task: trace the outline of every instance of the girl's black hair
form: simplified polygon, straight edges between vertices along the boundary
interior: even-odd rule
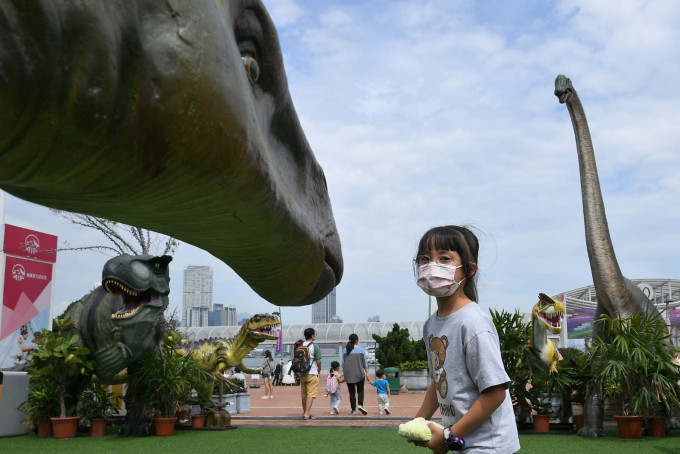
[[[357,334],[353,333],[349,335],[349,340],[347,344],[346,345],[346,349],[345,356],[349,355],[353,349],[354,348],[354,344],[358,341],[358,337]]]
[[[272,354],[270,350],[265,350],[265,352],[264,353],[266,358],[273,361],[273,359]]]
[[[463,290],[465,295],[472,301],[478,302],[478,296],[476,284],[478,267],[472,268],[471,263],[478,264],[479,242],[477,238],[467,227],[451,225],[432,228],[425,233],[419,242],[417,255],[426,254],[430,249],[439,250],[448,250],[458,252],[461,257],[464,274],[466,278],[463,282]]]
[[[329,374],[333,375],[335,370],[336,369],[340,367],[340,363],[337,361],[332,361],[330,365]]]

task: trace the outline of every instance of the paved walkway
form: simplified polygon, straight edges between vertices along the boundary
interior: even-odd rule
[[[330,403],[329,398],[323,398],[323,389],[327,374],[323,374],[320,378],[319,395],[313,404],[311,413],[315,419],[307,421],[302,420],[302,406],[299,386],[274,386],[273,399],[261,399],[264,394],[264,387],[260,378],[260,388],[250,388],[251,395],[250,412],[232,416],[232,425],[237,426],[351,427],[355,426],[397,428],[399,424],[412,419],[422,403],[425,393],[413,393],[401,392],[390,397],[390,415],[379,415],[376,389],[366,381],[365,388],[364,408],[368,411],[368,415],[350,415],[349,393],[345,384],[341,385],[342,398],[339,415],[330,415]],[[441,420],[438,412],[434,415],[433,420]]]

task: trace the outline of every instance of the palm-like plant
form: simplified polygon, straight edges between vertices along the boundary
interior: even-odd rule
[[[190,400],[192,391],[200,384],[212,380],[211,374],[202,370],[196,361],[187,356],[179,354],[174,348],[180,338],[172,333],[166,333],[164,337],[164,345],[160,351],[147,355],[133,375],[130,376],[129,385],[133,392],[142,402],[142,412],[146,414],[152,414],[163,417],[174,417],[181,404]]]
[[[635,314],[629,318],[612,318],[604,314],[600,322],[606,326],[610,335],[608,340],[597,338],[588,350],[589,363],[595,364],[595,378],[600,383],[607,384],[604,391],[611,396],[621,395],[624,415],[649,415],[656,414],[663,410],[668,414],[671,408],[680,402],[680,398],[677,387],[677,371],[671,361],[674,354],[678,353],[680,349],[669,342],[670,335],[666,332],[666,324],[663,318],[657,314]]]
[[[60,418],[66,417],[67,411],[73,411],[78,396],[73,394],[73,389],[78,389],[78,383],[89,379],[93,369],[93,364],[89,357],[89,349],[79,345],[79,336],[69,331],[75,326],[70,317],[53,319],[53,331],[42,330],[42,339],[38,344],[38,351],[32,355],[31,364],[28,372],[31,377],[31,381],[35,383],[44,383],[53,388],[59,398]],[[70,404],[68,408],[66,404],[67,400]]]
[[[550,403],[544,403],[541,399],[541,392],[545,390],[547,377],[545,366],[528,345],[531,338],[531,324],[524,321],[524,317],[517,310],[513,313],[501,312],[491,309],[490,313],[499,336],[502,360],[506,371],[511,380],[509,389],[512,400],[517,409],[520,420],[524,420],[530,413],[532,409],[541,414],[550,413]]]

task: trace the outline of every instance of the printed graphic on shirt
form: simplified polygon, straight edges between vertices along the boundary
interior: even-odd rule
[[[445,400],[448,390],[448,385],[444,368],[446,357],[446,349],[449,344],[447,336],[442,336],[441,338],[430,335],[428,339],[428,353],[432,370],[432,377],[441,398]]]

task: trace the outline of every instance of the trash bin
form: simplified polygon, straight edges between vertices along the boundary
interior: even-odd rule
[[[394,367],[388,367],[383,370],[385,370],[386,380],[389,382],[390,392],[393,396],[395,394],[399,394],[400,386],[400,372],[398,368]]]

